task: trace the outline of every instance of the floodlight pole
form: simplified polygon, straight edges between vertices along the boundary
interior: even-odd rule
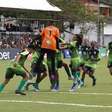
[[[98,24],[97,29],[97,41],[100,45],[101,43],[101,36],[100,38],[101,34],[101,30],[100,19],[100,0],[98,0],[98,19],[97,23],[98,21],[97,26]]]

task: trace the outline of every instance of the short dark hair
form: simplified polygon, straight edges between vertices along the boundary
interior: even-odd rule
[[[26,47],[28,48],[35,49],[35,46],[31,44],[30,44]]]

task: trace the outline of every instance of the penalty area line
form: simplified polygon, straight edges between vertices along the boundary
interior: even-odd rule
[[[39,104],[53,105],[57,105],[68,106],[74,106],[77,107],[75,106],[79,107],[90,108],[112,108],[112,105],[92,105],[84,104],[70,103],[59,102],[55,102],[41,101],[31,101],[17,100],[0,100],[0,102],[13,103],[26,103]]]

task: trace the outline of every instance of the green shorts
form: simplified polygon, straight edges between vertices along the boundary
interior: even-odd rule
[[[26,72],[24,70],[20,69],[16,69],[12,67],[8,67],[10,68],[7,68],[5,76],[6,79],[10,79],[13,78],[14,75],[21,76],[21,77],[25,77],[26,76]]]

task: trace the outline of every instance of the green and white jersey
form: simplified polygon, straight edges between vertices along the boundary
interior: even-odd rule
[[[75,41],[71,43],[70,43],[69,47],[71,56],[71,65],[74,67],[79,66],[81,62],[79,54],[78,49],[76,46],[76,41]]]
[[[19,52],[20,58],[17,63],[15,60],[12,65],[14,65],[11,67],[18,71],[24,71],[24,68],[23,67],[27,58],[29,54],[29,52],[25,50],[25,51],[20,52],[20,54]]]
[[[38,61],[39,57],[39,52],[35,51],[36,52],[32,53],[32,63],[36,63]]]
[[[89,66],[93,68],[96,68],[96,66],[99,60],[100,60],[99,55],[99,50],[96,48],[90,48],[88,52],[89,59],[88,57],[88,59],[85,63],[86,66]]]
[[[82,45],[81,48],[81,57],[82,63],[85,63],[88,59],[89,57],[88,52],[90,48],[88,46],[84,45]]]
[[[56,53],[56,61],[61,61],[62,59],[62,53],[63,52],[59,51]]]
[[[79,57],[78,48],[76,46],[76,41],[72,42],[71,42],[69,46],[69,48],[71,52],[70,51],[71,54],[71,58],[75,58]]]
[[[29,54],[29,52],[25,50],[26,51],[22,51],[22,52],[18,54],[21,56],[18,62],[19,65],[24,66],[25,60],[26,62],[27,57]]]
[[[35,64],[36,64],[39,58],[40,54],[38,51],[34,51],[36,52],[32,53],[32,62],[30,63]],[[44,64],[47,68],[47,64],[46,63],[48,62],[44,61],[41,61],[43,62],[39,65],[41,65]]]

